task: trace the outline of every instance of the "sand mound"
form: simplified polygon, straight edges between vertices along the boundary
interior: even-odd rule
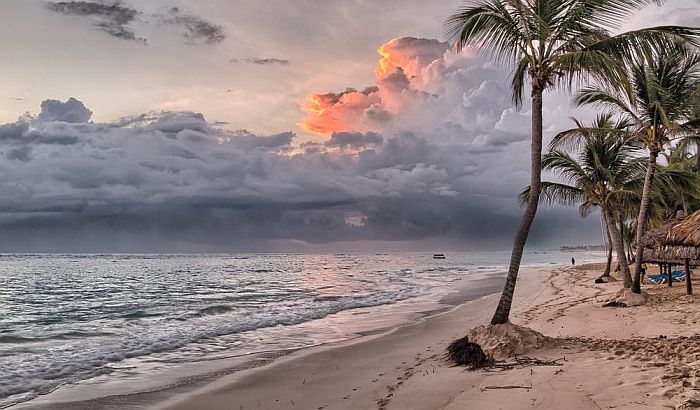
[[[483,350],[496,358],[501,359],[520,355],[524,355],[530,352],[542,348],[553,340],[531,329],[513,324],[509,322],[505,324],[497,325],[479,326],[470,330],[468,333],[469,340],[480,345]]]
[[[622,281],[624,278],[622,271],[612,271],[611,273],[611,277],[615,279],[615,280]]]
[[[597,278],[593,281],[597,284],[603,283],[607,283],[618,282],[616,281],[618,280],[611,276],[601,276]]]
[[[640,306],[645,304],[647,300],[647,296],[645,292],[638,294],[632,292],[631,289],[623,288],[615,294],[615,296],[609,302],[622,303],[627,306]]]

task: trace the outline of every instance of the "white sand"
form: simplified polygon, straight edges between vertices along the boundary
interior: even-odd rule
[[[700,398],[700,336],[696,336],[700,307],[696,296],[684,296],[685,286],[680,283],[673,287],[645,285],[649,300],[645,306],[625,308],[602,308],[601,304],[619,292],[621,282],[593,284],[602,269],[598,267],[557,268],[552,271],[523,271],[519,278],[511,321],[556,339],[552,343],[539,343],[542,347],[526,354],[541,359],[561,359],[562,366],[520,368],[501,372],[467,371],[446,366],[441,357],[447,344],[476,326],[487,324],[498,300],[496,295],[468,303],[451,312],[400,328],[388,334],[363,339],[359,342],[298,352],[271,365],[223,378],[194,393],[174,397],[156,408],[181,409],[487,409],[592,409],[675,408],[683,403],[686,408],[694,408],[693,398]]]

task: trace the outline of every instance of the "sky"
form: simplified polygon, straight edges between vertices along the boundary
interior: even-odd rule
[[[510,69],[493,64],[472,48],[456,54],[442,36],[442,21],[461,4],[454,0],[266,0],[220,0],[78,1],[0,0],[0,45],[5,61],[0,67],[0,153],[0,251],[116,252],[263,251],[461,250],[508,249],[521,212],[515,197],[529,181],[529,106],[517,112],[510,103],[508,84]],[[531,246],[541,248],[602,242],[600,222],[594,215],[582,221],[575,209],[542,207],[532,234]],[[641,11],[623,29],[665,24],[696,24],[700,19],[700,0],[679,0]],[[545,96],[545,139],[570,126],[570,115],[587,117],[592,113],[571,108],[567,94],[553,91]]]

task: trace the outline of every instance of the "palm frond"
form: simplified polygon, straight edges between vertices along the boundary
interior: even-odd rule
[[[556,203],[564,205],[572,205],[586,199],[583,191],[575,186],[559,183],[543,181],[540,199],[540,203],[543,203],[551,205]],[[531,188],[528,185],[518,196],[518,202],[521,206],[526,204],[530,197],[530,192]]]

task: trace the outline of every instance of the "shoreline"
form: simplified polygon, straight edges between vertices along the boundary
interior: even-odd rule
[[[495,307],[504,278],[498,278],[500,290],[463,301],[437,313],[422,316],[411,322],[400,324],[383,332],[344,341],[300,350],[266,365],[220,378],[196,391],[173,396],[167,400],[147,407],[152,410],[215,409],[231,406],[242,409],[266,408],[273,409],[294,408],[307,409],[325,409],[384,408],[375,406],[378,399],[367,400],[367,396],[358,400],[350,400],[353,393],[363,390],[361,386],[353,387],[335,399],[320,400],[312,394],[312,400],[305,400],[306,394],[296,388],[329,394],[325,381],[330,375],[322,371],[320,380],[304,377],[296,383],[277,383],[279,375],[286,379],[287,375],[300,376],[306,373],[313,374],[302,369],[308,365],[313,368],[331,362],[338,357],[344,366],[351,365],[346,362],[348,354],[352,355],[352,369],[366,375],[364,382],[368,391],[383,378],[388,380],[391,373],[397,373],[398,363],[392,366],[382,366],[387,372],[375,372],[375,377],[370,378],[376,365],[371,363],[381,356],[385,346],[411,335],[433,337],[433,333],[424,331],[437,323],[460,321],[459,316],[464,316],[466,323],[481,324],[483,313]],[[437,359],[449,340],[444,339],[427,347],[432,354],[425,359]],[[287,399],[269,397],[269,390],[279,390],[280,384]],[[344,372],[336,373],[340,365],[330,372],[342,378],[357,379],[357,374],[348,375]],[[530,274],[544,274],[539,267],[522,270]],[[362,354],[364,349],[379,346],[377,354]],[[361,365],[354,360],[358,352],[366,361]],[[330,385],[337,390],[339,382],[334,382]],[[400,350],[399,356],[410,357]],[[465,333],[469,328],[463,327],[461,333]],[[452,298],[449,293],[442,300]],[[468,287],[460,290],[469,292]]]
[[[298,351],[264,366],[223,377],[196,390],[173,395],[161,402],[140,402],[140,407],[160,410],[201,409],[337,409],[410,410],[482,408],[487,409],[563,408],[582,409],[618,408],[694,408],[700,405],[700,340],[693,327],[700,321],[700,310],[693,296],[685,296],[683,287],[644,285],[650,299],[647,305],[634,308],[604,308],[600,305],[619,290],[622,283],[594,284],[593,280],[600,272],[600,265],[528,269],[521,271],[511,321],[538,331],[558,342],[530,353],[539,359],[558,361],[559,366],[525,367],[502,372],[470,371],[447,366],[442,359],[444,348],[453,340],[464,335],[470,328],[487,323],[498,300],[498,293],[459,305],[449,311],[396,328],[389,332],[343,343]]]
[[[401,318],[393,318],[384,326],[353,332],[353,336],[343,340],[327,342],[302,347],[251,353],[213,361],[220,365],[213,370],[196,372],[184,377],[174,378],[168,383],[157,384],[141,390],[131,389],[114,393],[113,388],[98,384],[94,384],[95,390],[101,390],[105,393],[82,398],[80,395],[86,390],[86,386],[78,386],[78,400],[70,392],[77,386],[64,386],[45,395],[10,406],[11,409],[33,409],[50,410],[84,408],[118,409],[126,405],[138,408],[161,408],[174,397],[188,396],[230,377],[237,378],[244,374],[273,367],[287,360],[291,360],[321,351],[330,350],[371,340],[389,335],[405,326],[410,326],[449,313],[465,304],[481,300],[500,292],[503,282],[502,274],[492,273],[477,279],[464,278],[454,283],[455,288],[439,297],[416,297],[393,304],[376,306],[380,309],[385,308],[394,310],[404,304],[417,303],[422,309],[405,312]],[[354,308],[338,314],[345,314],[368,308]],[[64,400],[72,395],[74,400]]]

